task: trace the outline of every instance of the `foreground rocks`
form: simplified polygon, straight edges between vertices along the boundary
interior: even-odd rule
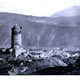
[[[24,60],[20,61],[22,60],[18,61],[18,65],[14,65],[10,71],[7,72],[11,75],[23,75],[30,74],[39,70],[51,67],[60,66],[66,66],[68,65],[61,60],[55,57],[50,57],[48,58],[39,58],[41,59],[33,58],[33,59],[29,61]]]
[[[73,74],[71,73],[76,74],[74,73],[79,74],[78,71],[79,73],[79,67],[80,59],[79,61],[80,57],[79,52],[75,52],[60,50],[62,51],[56,50],[57,51],[49,50],[50,51],[44,50],[43,51],[41,50],[39,51],[32,51],[26,56],[22,54],[15,58],[13,57],[9,57],[5,59],[4,58],[0,58],[0,75],[33,75],[37,74],[35,75],[39,74],[37,75],[45,74],[43,75],[50,74],[50,75],[57,74],[55,75],[60,74]],[[77,67],[77,72],[76,70]]]
[[[65,67],[61,66],[54,67],[50,67],[45,69],[42,69],[38,71],[31,73],[31,75],[80,75],[80,58],[78,58],[74,64],[71,64]]]

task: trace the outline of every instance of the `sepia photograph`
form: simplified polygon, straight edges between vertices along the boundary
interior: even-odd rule
[[[80,0],[0,0],[0,75],[80,75]]]

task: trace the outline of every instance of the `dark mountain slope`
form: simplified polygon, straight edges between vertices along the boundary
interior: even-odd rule
[[[64,46],[70,48],[76,48],[78,47],[79,49],[80,45],[80,26],[79,28],[80,21],[79,23],[80,16],[72,17],[62,17],[56,18],[42,17],[28,16],[15,14],[5,13],[0,13],[0,46],[9,47],[11,46],[11,29],[15,24],[19,24],[17,25],[22,26],[22,42],[24,47],[26,48],[28,45],[28,47],[31,46],[49,47],[56,47],[54,46],[59,47]]]

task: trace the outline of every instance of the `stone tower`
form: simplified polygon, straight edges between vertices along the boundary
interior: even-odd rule
[[[16,24],[12,29],[12,33],[11,42],[11,48],[13,49],[13,53],[14,53],[16,57],[21,54],[21,53],[23,50],[21,38],[21,27]]]

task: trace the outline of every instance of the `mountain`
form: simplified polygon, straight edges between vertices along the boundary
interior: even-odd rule
[[[64,10],[57,12],[50,16],[53,17],[61,17],[59,16],[65,17],[76,16],[80,15],[80,6],[75,6],[77,5],[73,6]]]
[[[80,43],[79,45],[80,41],[80,16],[70,17],[63,17],[55,18],[47,17],[43,17],[27,16],[18,14],[6,13],[0,13],[0,47],[4,47],[8,48],[11,47],[11,29],[15,24],[19,24],[17,25],[22,26],[22,39],[23,47],[27,48],[28,47],[36,47],[34,46],[38,47],[36,46],[42,47],[46,47],[50,48],[51,46],[51,48],[56,47],[60,47],[64,46],[68,48],[72,48],[70,49],[74,48],[77,49],[75,48],[80,48]]]

